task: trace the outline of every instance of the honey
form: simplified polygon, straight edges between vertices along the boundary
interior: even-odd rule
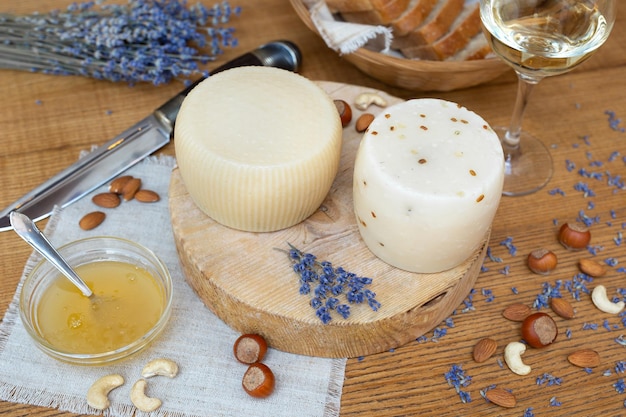
[[[147,270],[128,263],[116,261],[101,261],[78,266],[75,270],[93,291],[93,297],[86,297],[70,282],[59,274],[43,292],[36,313],[36,327],[40,335],[58,350],[79,354],[93,354],[106,352],[118,349],[138,340],[154,326],[161,316],[165,308],[166,296],[163,288]]]

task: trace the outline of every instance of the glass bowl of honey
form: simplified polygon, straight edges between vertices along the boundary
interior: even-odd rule
[[[59,248],[60,253],[92,290],[93,295],[87,298],[47,260],[40,261],[25,278],[20,295],[20,314],[24,326],[39,348],[49,355],[64,362],[85,365],[103,365],[125,358],[143,349],[156,339],[165,327],[171,314],[172,296],[172,281],[167,267],[151,250],[131,241],[115,237],[92,237],[71,242]]]

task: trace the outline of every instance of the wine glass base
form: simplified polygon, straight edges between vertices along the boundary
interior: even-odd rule
[[[548,183],[552,176],[553,172],[553,165],[550,153],[546,146],[539,140],[528,133],[522,132],[520,139],[520,146],[515,152],[507,152],[507,146],[503,144],[505,156],[505,170],[503,190],[503,195],[510,196],[520,196],[533,193],[541,189]],[[496,127],[492,129],[498,134],[501,142],[508,128],[503,127]]]

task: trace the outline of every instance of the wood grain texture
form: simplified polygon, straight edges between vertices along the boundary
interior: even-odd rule
[[[564,251],[555,240],[556,222],[575,219],[581,210],[602,220],[592,227],[592,244],[605,247],[595,259],[603,260],[613,256],[626,263],[625,245],[617,246],[613,241],[626,219],[626,195],[603,181],[582,178],[576,171],[583,167],[626,177],[622,156],[626,155],[626,134],[610,129],[605,111],[615,111],[616,117],[626,121],[626,7],[618,7],[618,18],[608,42],[588,61],[569,74],[544,80],[533,92],[523,127],[539,136],[550,147],[555,165],[555,176],[543,191],[520,198],[503,198],[492,228],[491,251],[504,259],[502,263],[488,262],[475,284],[474,311],[452,315],[454,326],[437,342],[412,342],[391,351],[348,360],[341,405],[341,416],[522,416],[525,409],[532,406],[535,416],[624,416],[626,395],[617,393],[612,385],[626,375],[614,372],[615,362],[626,359],[626,349],[613,341],[626,330],[617,319],[598,312],[587,296],[573,302],[578,316],[572,320],[556,319],[561,333],[554,345],[542,350],[529,350],[524,358],[534,371],[522,378],[497,365],[506,342],[519,339],[519,326],[502,318],[501,309],[513,302],[532,303],[545,282],[568,281],[578,272],[575,265],[581,254]],[[101,144],[145,116],[179,90],[177,83],[162,87],[121,85],[75,77],[55,77],[0,69],[0,150],[0,206],[5,206],[76,159],[80,151]],[[460,103],[495,125],[507,123],[514,103],[515,80],[511,72],[478,87],[443,93],[417,93],[388,86],[366,75],[326,47],[321,39],[304,25],[286,0],[242,0],[243,15],[235,25],[240,47],[226,52],[215,65],[268,41],[282,38],[296,41],[305,56],[301,73],[310,79],[332,81],[383,90],[399,98],[436,97]],[[14,233],[0,233],[0,262],[3,274],[0,284],[0,311],[5,311],[13,296],[30,250]],[[532,275],[525,267],[524,255],[542,245],[558,254],[560,265],[550,277]],[[5,0],[0,3],[0,12],[32,12],[64,7],[73,0]],[[480,390],[493,384],[513,390],[519,403],[513,409],[503,409],[487,403],[480,397]],[[443,376],[453,364],[460,364],[472,380],[467,389],[473,401],[463,404]],[[602,363],[590,375],[568,363],[566,357],[571,351],[590,346],[600,353]],[[57,410],[0,402],[0,413],[9,416],[49,417],[71,415]],[[471,359],[473,344],[486,335],[494,338],[500,346],[491,360],[477,365]],[[624,274],[611,267],[609,274],[597,280],[613,291],[626,286]],[[563,379],[560,386],[537,385],[535,380],[546,372]],[[586,181],[598,196],[586,198],[572,187],[579,181]],[[512,256],[498,243],[511,236],[519,254]],[[491,290],[496,298],[489,303],[480,291]],[[601,327],[605,319],[617,327],[609,331]],[[614,150],[621,154],[613,164],[607,161]],[[598,330],[583,330],[584,323],[598,324]],[[547,191],[559,188],[567,195],[550,195]],[[603,167],[591,167],[593,160],[603,161]],[[569,171],[567,161],[575,162],[577,170]],[[173,155],[173,146],[169,145],[162,152]],[[563,405],[550,406],[552,396]],[[567,329],[572,331],[571,339],[564,336]],[[508,265],[508,276],[499,272]],[[591,201],[596,208],[587,209]]]
[[[437,274],[415,274],[393,268],[376,258],[361,239],[355,220],[352,195],[354,161],[361,135],[351,126],[343,130],[343,144],[339,169],[330,191],[319,210],[306,220],[292,227],[272,233],[248,233],[225,227],[204,214],[194,203],[177,169],[173,172],[170,188],[170,212],[176,245],[187,280],[207,306],[222,320],[241,333],[258,333],[264,336],[272,347],[293,353],[326,357],[357,357],[393,349],[417,338],[432,329],[453,312],[470,291],[480,271],[487,241],[467,260],[457,267]],[[298,294],[299,278],[292,270],[287,254],[274,249],[288,250],[287,243],[352,272],[374,279],[371,288],[382,305],[379,311],[373,311],[366,305],[351,305],[351,317],[346,320],[337,317],[326,325],[317,318],[309,304],[310,296],[304,297]],[[333,98],[353,103],[358,95],[366,90],[362,87],[320,81],[320,86]],[[390,105],[402,101],[381,91],[377,92]],[[367,111],[376,114],[384,109],[373,105]],[[363,112],[355,108],[353,116],[356,120]]]

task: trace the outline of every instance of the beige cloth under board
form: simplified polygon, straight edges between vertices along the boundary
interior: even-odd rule
[[[53,244],[60,245],[88,236],[105,235],[127,238],[153,250],[169,268],[173,280],[174,294],[172,317],[165,331],[148,349],[133,357],[115,364],[99,367],[88,367],[66,364],[51,358],[38,349],[27,334],[19,318],[18,299],[21,280],[14,297],[0,325],[0,400],[48,407],[79,414],[103,414],[87,405],[86,393],[90,385],[101,376],[119,372],[126,380],[126,384],[110,393],[111,407],[104,412],[105,416],[124,417],[147,415],[135,409],[129,398],[130,388],[139,377],[144,364],[157,357],[171,358],[179,364],[179,374],[173,379],[161,377],[149,381],[148,394],[164,401],[160,409],[148,415],[173,417],[246,416],[293,416],[295,411],[302,417],[338,416],[346,360],[309,357],[269,349],[264,361],[276,374],[276,390],[266,399],[251,398],[242,390],[241,380],[246,367],[235,360],[232,351],[233,344],[239,335],[209,311],[185,280],[175,248],[168,208],[168,191],[170,176],[176,161],[171,157],[150,157],[126,172],[142,179],[144,187],[158,192],[162,199],[157,203],[143,204],[136,201],[124,202],[117,208],[108,210],[106,222],[91,231],[79,229],[78,221],[83,215],[96,209],[89,195],[53,215],[45,230]],[[26,274],[41,258],[33,252],[25,267]],[[92,194],[106,191],[108,187],[103,186]]]

